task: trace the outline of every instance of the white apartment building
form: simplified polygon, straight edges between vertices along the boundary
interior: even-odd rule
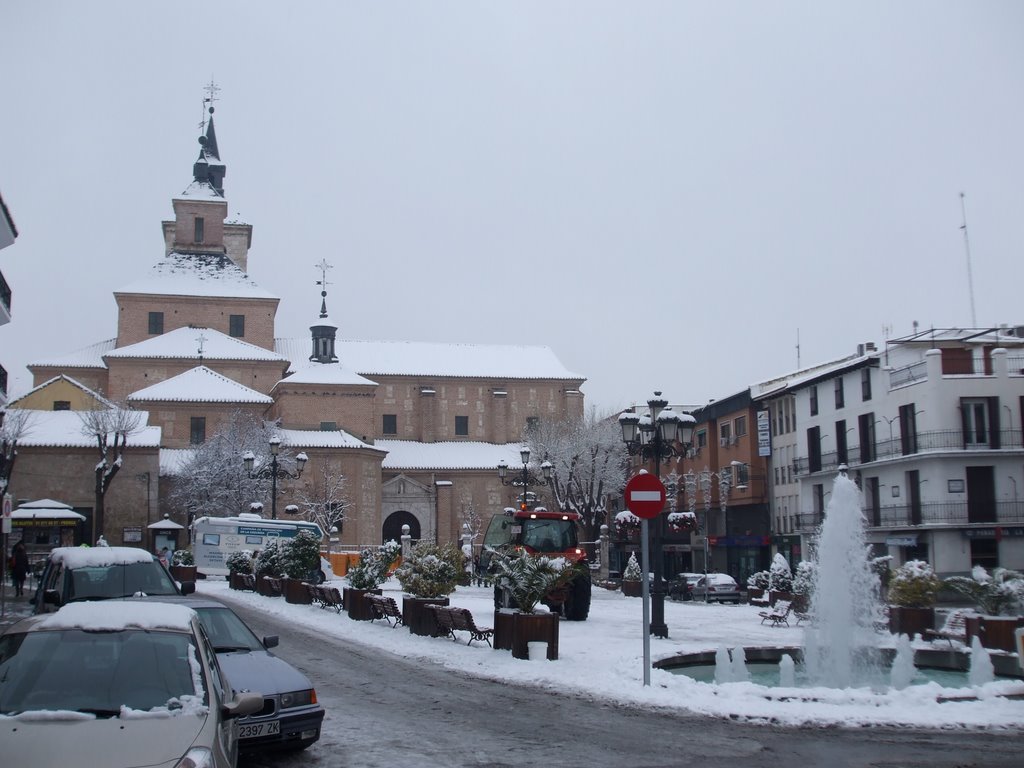
[[[968,572],[972,566],[1024,568],[1024,445],[1022,441],[1022,407],[1024,403],[1024,326],[980,329],[934,329],[887,341],[881,352],[866,346],[861,355],[787,382],[783,390],[764,398],[776,425],[788,408],[793,408],[791,427],[773,447],[773,474],[779,474],[773,499],[773,523],[801,534],[801,550],[806,553],[827,506],[833,480],[843,464],[861,488],[867,536],[877,555],[891,554],[894,567],[910,559],[926,559],[942,577]],[[789,514],[793,477],[798,482],[798,515]],[[789,450],[795,436],[795,458],[778,452]]]

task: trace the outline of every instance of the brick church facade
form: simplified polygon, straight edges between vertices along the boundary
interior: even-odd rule
[[[174,220],[162,222],[164,251],[149,275],[113,292],[117,307],[116,336],[82,350],[30,363],[34,389],[8,405],[34,411],[31,428],[19,442],[19,457],[10,482],[15,503],[44,498],[57,499],[89,518],[94,504],[92,467],[97,457],[95,442],[83,435],[75,412],[109,401],[126,404],[144,414],[143,427],[131,437],[122,467],[106,499],[103,532],[110,544],[135,543],[132,532],[166,516],[187,526],[187,512],[170,506],[168,498],[186,451],[222,430],[239,410],[273,423],[288,450],[309,456],[303,477],[279,483],[278,510],[292,502],[322,466],[345,475],[349,508],[340,543],[351,546],[379,543],[409,524],[415,537],[443,541],[457,540],[467,508],[485,515],[511,503],[515,490],[499,483],[496,468],[500,460],[517,466],[522,432],[537,419],[583,418],[582,377],[567,371],[548,347],[342,340],[328,309],[329,295],[321,291],[319,316],[308,307],[282,309],[279,298],[247,277],[253,226],[229,219],[224,187],[226,168],[220,160],[212,113],[206,125],[190,185],[172,200]],[[276,339],[275,323],[279,310],[313,315],[307,339]]]

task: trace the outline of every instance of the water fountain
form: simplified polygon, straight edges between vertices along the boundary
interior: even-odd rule
[[[906,634],[900,634],[897,639],[896,648],[896,654],[890,670],[890,685],[897,690],[901,690],[910,685],[917,671],[914,661],[914,653],[910,639]]]
[[[968,681],[971,686],[978,686],[994,681],[994,666],[988,652],[983,646],[979,637],[975,636],[972,641],[970,664],[968,674]]]

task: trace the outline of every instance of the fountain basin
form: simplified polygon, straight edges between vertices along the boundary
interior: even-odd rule
[[[950,647],[949,649],[914,649],[914,664],[919,673],[914,680],[915,685],[934,681],[944,688],[969,688],[968,673],[971,655]],[[751,647],[743,649],[752,682],[769,687],[777,687],[779,662],[787,654],[799,665],[803,663],[803,648],[794,647]],[[686,674],[701,682],[714,682],[716,651],[709,650],[670,657],[654,662],[655,667],[677,674]],[[994,653],[990,657],[997,680],[1007,681],[1024,680],[1024,674],[1015,655]],[[877,651],[883,669],[887,670],[896,655],[895,649],[883,648]],[[885,686],[888,680],[887,675],[875,681],[876,685]],[[798,687],[813,687],[808,683],[798,683]],[[1023,689],[1015,696],[1024,694]]]

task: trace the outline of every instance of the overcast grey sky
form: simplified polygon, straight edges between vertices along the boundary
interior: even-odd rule
[[[213,77],[221,88],[215,118],[230,211],[255,226],[249,274],[282,298],[277,334],[305,337],[319,302],[315,264],[324,258],[335,265],[329,305],[343,338],[550,345],[569,369],[587,377],[587,401],[603,411],[645,399],[656,388],[676,403],[700,403],[796,368],[798,333],[803,366],[853,352],[858,343],[911,332],[913,326],[970,326],[971,312],[959,193],[966,193],[977,323],[1024,324],[1021,296],[1024,207],[1024,2],[561,2],[471,3],[42,2],[5,0],[0,9],[0,69],[4,74],[0,188],[21,233],[16,245],[0,253],[0,265],[13,289],[13,322],[0,328],[0,355],[15,394],[31,386],[25,363],[110,338],[117,328],[113,290],[143,276],[162,255],[161,220],[172,217],[170,199],[190,182],[205,85]]]

